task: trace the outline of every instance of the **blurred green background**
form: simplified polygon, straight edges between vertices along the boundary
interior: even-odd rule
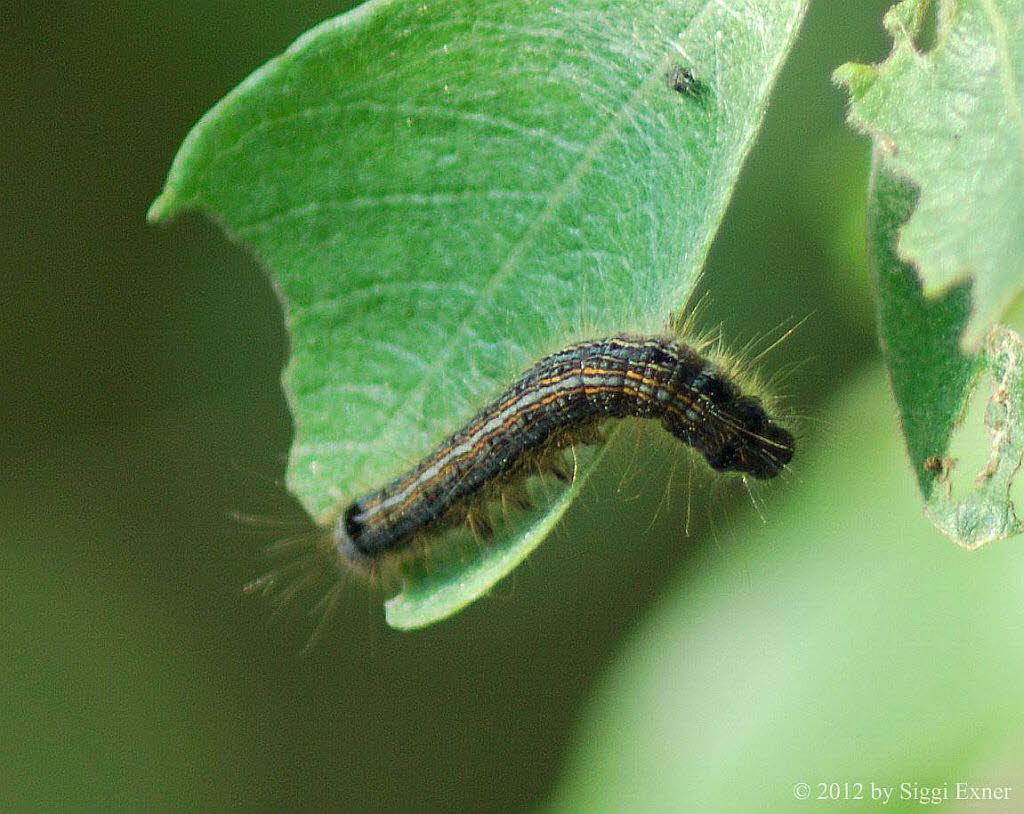
[[[685,537],[686,490],[670,446],[629,437],[553,537],[496,595],[432,629],[404,635],[385,628],[380,600],[353,586],[317,648],[300,657],[308,620],[272,620],[267,605],[239,591],[262,567],[258,553],[282,531],[238,524],[230,513],[294,517],[299,507],[279,486],[292,427],[278,381],[288,345],[276,296],[256,265],[198,217],[158,230],[143,221],[181,139],[204,111],[252,70],[344,3],[250,1],[243,3],[7,4],[3,52],[3,359],[3,640],[7,654],[0,669],[0,808],[90,810],[505,810],[545,804],[572,810],[791,810],[796,781],[866,781],[1024,780],[1019,753],[1023,701],[1019,700],[1022,562],[1014,542],[968,557],[934,533],[922,518],[877,357],[862,236],[869,144],[843,126],[843,97],[829,82],[830,70],[846,60],[877,61],[888,52],[880,21],[886,1],[816,5],[803,28],[709,260],[709,314],[736,343],[809,317],[766,362],[766,373],[795,366],[781,387],[805,422],[793,478],[764,490],[763,522],[741,489],[708,482],[696,487],[691,535]]]

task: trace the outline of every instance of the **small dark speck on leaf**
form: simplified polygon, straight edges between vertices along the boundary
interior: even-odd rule
[[[665,75],[666,83],[670,89],[682,95],[700,100],[706,95],[708,88],[705,82],[695,76],[689,68],[676,64]]]
[[[930,456],[923,461],[923,466],[926,471],[934,473],[941,473],[944,467],[941,459],[937,456]]]
[[[923,462],[923,467],[925,471],[930,473],[934,476],[937,483],[944,487],[947,497],[951,498],[953,485],[952,480],[952,473],[953,469],[956,464],[956,459],[950,458],[941,458],[937,456],[929,456]]]

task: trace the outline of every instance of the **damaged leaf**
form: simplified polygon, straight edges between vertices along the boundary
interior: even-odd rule
[[[847,64],[836,71],[835,78],[850,90],[850,123],[872,136],[884,151],[887,169],[916,186],[919,196],[917,206],[898,237],[899,257],[916,268],[927,296],[934,297],[967,280],[971,283],[972,310],[966,322],[961,343],[968,352],[977,352],[991,326],[997,323],[1024,287],[1024,24],[1024,0],[933,0],[904,0],[888,11],[884,24],[893,38],[893,50],[885,62],[875,66]],[[938,15],[935,43],[927,52],[918,44],[930,10]]]
[[[913,268],[899,259],[895,246],[900,227],[913,209],[917,197],[913,188],[886,169],[881,149],[876,149],[868,214],[869,245],[875,281],[880,336],[904,435],[930,520],[951,539],[968,549],[1021,532],[1010,495],[1011,481],[1020,468],[1024,430],[1021,421],[1024,398],[1024,345],[1016,332],[999,327],[990,330],[981,353],[967,356],[958,342],[970,311],[970,287],[964,283],[936,298],[926,298]],[[976,476],[958,470],[958,462],[948,454],[973,392],[989,381],[994,382],[984,421],[991,440],[991,456]]]
[[[358,497],[407,468],[540,357],[586,335],[662,331],[672,313],[684,309],[761,121],[771,89],[806,10],[807,0],[748,0],[741,8],[695,0],[628,3],[588,0],[560,3],[374,0],[321,25],[255,72],[207,113],[185,139],[149,217],[156,222],[193,208],[208,213],[262,261],[283,296],[293,349],[283,382],[297,423],[286,482],[315,518]],[[545,502],[546,515],[503,524],[482,554],[446,562],[429,573],[407,572],[403,595],[390,604],[389,619],[401,628],[427,624],[449,615],[482,594],[539,544],[570,503],[578,486]],[[691,76],[687,86],[666,77]]]

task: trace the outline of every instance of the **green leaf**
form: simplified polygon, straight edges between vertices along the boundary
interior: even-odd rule
[[[948,788],[953,800],[956,782],[1020,787],[1020,743],[1024,733],[1024,697],[1021,693],[1024,560],[1014,546],[991,546],[971,554],[943,542],[917,511],[913,482],[902,467],[887,465],[900,456],[900,439],[887,410],[888,394],[882,371],[876,368],[840,392],[822,418],[829,435],[805,456],[795,493],[767,510],[767,523],[750,513],[724,545],[708,545],[641,625],[604,682],[576,737],[568,772],[549,809],[574,812],[671,811],[721,812],[920,811],[924,801],[899,797],[900,782]],[[817,801],[818,783],[864,782],[865,799]],[[869,803],[871,781],[897,790],[888,806]],[[813,801],[804,804],[796,783],[810,784]]]
[[[876,149],[868,213],[869,246],[876,285],[879,333],[907,445],[929,518],[950,538],[968,549],[1021,532],[1010,497],[1010,486],[1024,455],[1024,431],[1021,418],[1024,405],[1024,344],[1016,333],[1004,328],[991,329],[981,353],[968,357],[961,351],[959,340],[970,313],[970,286],[965,283],[934,299],[926,298],[913,268],[900,260],[896,248],[897,234],[913,210],[917,196],[912,187],[889,172],[883,151]],[[968,480],[953,477],[958,461],[950,455],[951,443],[977,385],[990,379],[993,384],[984,420],[992,447],[978,474]]]
[[[622,331],[661,332],[690,295],[744,158],[756,135],[773,82],[805,11],[806,0],[751,0],[740,7],[706,0],[576,0],[570,3],[377,0],[319,26],[252,75],[203,117],[183,143],[149,218],[160,221],[189,208],[208,212],[261,259],[282,293],[291,330],[293,356],[283,379],[298,425],[287,473],[288,484],[314,516],[353,499],[409,466],[540,356],[579,338]],[[504,529],[489,560],[500,564],[458,588],[465,566],[458,563],[435,578],[434,595],[449,586],[447,612],[412,583],[398,602],[405,627],[442,617],[481,593],[536,546],[572,497],[554,496],[546,519],[527,522],[528,533]],[[671,81],[689,70],[693,84]]]
[[[963,336],[964,347],[973,353],[980,347],[989,328],[1000,319],[1024,287],[1024,25],[1024,0],[940,0],[935,46],[923,54],[914,42],[922,33],[930,0],[905,0],[889,10],[884,22],[895,43],[888,60],[877,66],[846,64],[835,75],[851,91],[850,122],[875,137],[886,152],[886,166],[918,187],[920,197],[916,209],[899,236],[899,257],[917,268],[929,297],[971,279],[973,308]]]
[[[958,342],[970,312],[970,286],[964,284],[932,300],[926,299],[914,268],[900,260],[896,247],[899,231],[913,211],[917,196],[912,187],[886,170],[877,149],[874,156],[868,206],[868,246],[875,283],[879,332],[908,447],[922,493],[929,498],[938,473],[925,462],[946,455],[952,433],[964,409],[979,366],[977,358],[964,356]]]
[[[604,446],[595,453],[588,451],[582,453],[584,464],[578,465],[570,487],[559,489],[555,499],[548,484],[533,484],[533,491],[545,499],[533,501],[537,507],[517,518],[516,524],[499,529],[494,540],[477,550],[467,532],[461,532],[464,539],[452,541],[447,561],[412,562],[405,569],[406,586],[401,594],[387,601],[385,607],[387,623],[395,628],[406,630],[422,627],[450,616],[489,591],[496,581],[519,565],[538,544],[543,541],[584,485],[593,467],[608,447]]]
[[[1024,278],[1024,101],[1018,79],[1024,66],[1024,28],[1008,24],[1024,15],[1022,0],[974,0],[939,4],[936,44],[925,54],[914,41],[923,31],[929,3],[907,0],[889,11],[885,23],[894,39],[893,53],[881,66],[844,65],[835,76],[851,90],[850,121],[875,137],[874,179],[869,206],[869,243],[877,288],[880,334],[913,466],[932,522],[959,544],[971,548],[1021,532],[1010,497],[1011,482],[1022,462],[1021,340],[1013,331],[993,327],[1019,292]],[[994,381],[985,419],[991,452],[972,482],[965,482],[962,464],[950,452],[955,432],[984,373]]]
[[[974,479],[972,487],[961,497],[955,498],[951,474],[945,471],[945,489],[934,489],[926,507],[928,515],[940,530],[956,542],[970,549],[1021,533],[1024,529],[1017,517],[1011,497],[1011,487],[1024,459],[1024,342],[1016,332],[1005,328],[994,328],[987,336],[982,357],[985,366],[992,380],[992,391],[985,408],[984,423],[991,439],[987,460]],[[947,468],[949,464],[940,463],[941,470]]]

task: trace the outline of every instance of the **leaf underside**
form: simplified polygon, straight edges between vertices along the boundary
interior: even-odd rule
[[[1011,480],[1021,464],[1020,384],[1020,339],[1014,332],[994,326],[1018,294],[1024,279],[1024,99],[1019,80],[1024,64],[1024,28],[1009,21],[1024,19],[1024,0],[962,0],[958,2],[905,0],[889,10],[884,23],[895,41],[891,55],[880,66],[843,65],[835,78],[851,90],[850,122],[875,138],[875,156],[869,205],[869,245],[875,276],[880,334],[906,441],[929,518],[954,541],[970,549],[1020,532],[1010,495]],[[991,441],[991,455],[971,481],[950,450],[976,387],[991,380],[993,384],[984,423]],[[919,43],[929,10],[938,12],[935,42],[927,52]]]
[[[360,496],[410,466],[539,357],[574,340],[625,331],[659,333],[685,305],[765,109],[768,94],[805,11],[805,0],[747,0],[743,2],[582,0],[537,4],[517,0],[421,2],[377,0],[319,26],[247,79],[204,116],[184,141],[149,218],[161,221],[189,208],[206,211],[262,260],[281,294],[292,333],[292,357],[283,378],[298,430],[286,474],[289,486],[314,516]],[[579,487],[552,496],[545,513],[503,526],[485,552],[467,562],[455,558],[433,573],[408,573],[403,594],[389,603],[389,620],[398,627],[417,627],[448,615],[486,591],[543,540]],[[692,86],[671,78],[689,75]]]
[[[883,152],[876,149],[868,223],[882,345],[908,448],[929,519],[951,539],[969,550],[1021,532],[1010,495],[1012,481],[1021,465],[1024,446],[1021,417],[1024,410],[1024,343],[1015,332],[999,327],[990,330],[980,353],[966,357],[958,342],[970,314],[970,287],[964,284],[936,298],[925,297],[914,269],[901,261],[896,252],[896,237],[918,198],[914,189],[887,169]],[[992,384],[983,421],[992,446],[989,457],[980,468],[970,481],[953,477],[958,462],[948,452],[975,388],[988,381]]]

